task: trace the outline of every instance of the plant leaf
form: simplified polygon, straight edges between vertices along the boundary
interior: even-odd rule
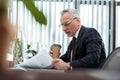
[[[29,44],[27,44],[27,49],[30,49],[31,45]]]
[[[37,6],[36,8],[34,3],[33,0],[22,0],[27,9],[29,10],[34,17],[36,21],[40,23],[41,24],[42,24],[46,25],[47,23],[46,17],[44,15],[42,11],[38,10]]]

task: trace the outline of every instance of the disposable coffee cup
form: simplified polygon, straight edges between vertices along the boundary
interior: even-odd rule
[[[53,51],[52,58],[59,58],[60,54],[61,45],[57,44],[53,44],[51,47],[52,53]]]

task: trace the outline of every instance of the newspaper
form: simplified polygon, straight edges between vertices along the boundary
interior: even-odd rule
[[[47,50],[43,50],[41,51],[31,58],[29,59],[25,62],[23,62],[15,66],[15,68],[19,68],[18,69],[20,68],[20,69],[25,68],[33,68],[33,69],[35,68],[38,69],[36,68],[40,69],[38,68],[42,69],[47,68],[48,69],[53,68],[52,64],[52,60],[53,60],[51,56],[50,56],[48,51]],[[23,68],[21,68],[21,67],[22,67]]]

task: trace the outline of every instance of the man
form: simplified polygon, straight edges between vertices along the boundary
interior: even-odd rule
[[[76,10],[72,9],[66,9],[61,12],[61,19],[60,17],[61,26],[63,30],[67,35],[68,37],[72,37],[76,38],[75,45],[74,49],[73,46],[74,46],[73,44],[73,40],[71,41],[65,54],[60,57],[60,59],[57,59],[59,58],[53,60],[53,65],[55,69],[62,70],[68,70],[72,68],[72,69],[83,68],[99,68],[104,61],[106,57],[105,55],[105,51],[104,46],[102,39],[100,35],[96,30],[92,28],[88,28],[81,25],[81,20],[80,22],[79,14]]]

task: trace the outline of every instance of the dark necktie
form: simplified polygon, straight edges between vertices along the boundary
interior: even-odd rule
[[[71,51],[72,57],[72,62],[75,58],[75,51],[76,39],[77,38],[73,37],[72,42],[72,53]]]

